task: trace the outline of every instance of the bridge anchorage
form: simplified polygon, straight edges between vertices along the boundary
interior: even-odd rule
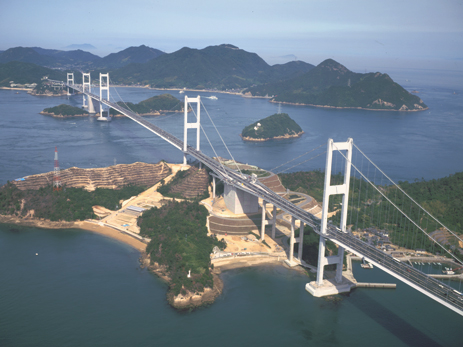
[[[356,182],[349,176],[356,171],[364,184],[377,195],[373,200],[377,202],[369,205],[372,209],[371,215],[377,214],[381,218],[386,214],[394,219],[387,225],[396,227],[395,232],[401,232],[397,227],[401,224],[417,230],[425,235],[418,244],[428,242],[442,246],[432,235],[426,232],[427,224],[425,228],[397,206],[403,205],[405,197],[413,202],[417,207],[419,220],[428,220],[436,225],[434,230],[445,229],[463,242],[460,237],[446,227],[419,205],[388,177],[349,139],[345,142],[328,141],[322,214],[321,220],[273,191],[251,175],[244,174],[239,169],[233,170],[222,163],[216,153],[217,161],[199,150],[199,110],[196,122],[189,123],[186,116],[184,122],[184,142],[133,112],[109,100],[109,75],[100,75],[100,83],[107,92],[108,100],[104,99],[100,87],[100,96],[93,94],[82,86],[74,84],[73,78],[68,77],[67,87],[81,92],[105,106],[113,109],[139,124],[183,152],[184,158],[189,155],[210,168],[213,172],[213,181],[219,179],[225,183],[225,201],[228,208],[239,212],[258,209],[258,200],[262,199],[262,222],[261,239],[265,237],[265,223],[272,224],[272,238],[275,238],[275,224],[276,208],[291,215],[291,248],[288,261],[290,265],[298,264],[302,255],[302,233],[304,225],[310,226],[320,237],[320,250],[318,258],[317,280],[306,284],[306,289],[315,296],[329,295],[349,291],[353,285],[342,274],[343,255],[346,250],[360,257],[403,282],[457,313],[463,316],[463,294],[450,286],[426,274],[414,267],[384,252],[373,245],[363,241],[346,230],[347,214],[349,195],[349,181]],[[382,188],[374,185],[375,179],[370,179],[352,163],[352,155],[353,147],[389,180],[398,197],[387,196]],[[342,204],[340,224],[338,228],[327,221],[329,200],[331,195],[342,195]],[[337,156],[341,155],[344,159],[344,169],[343,184],[331,185],[331,165],[335,150]],[[328,239],[338,246],[338,254],[334,256],[325,256],[324,247]],[[197,139],[196,148],[189,146],[187,142],[187,128],[197,129]],[[331,264],[336,265],[336,275],[334,279],[324,279],[324,267]],[[272,221],[265,221],[266,203],[271,203],[273,207]],[[301,237],[295,241],[294,230],[297,219],[301,225]],[[295,242],[299,242],[298,260],[294,259],[292,248]],[[387,211],[375,211],[376,206],[388,202]],[[190,100],[199,106],[200,98],[191,98],[185,97],[185,106]],[[400,239],[408,245],[408,235],[406,240]],[[366,209],[365,203],[361,209]],[[106,82],[101,79],[106,77]]]

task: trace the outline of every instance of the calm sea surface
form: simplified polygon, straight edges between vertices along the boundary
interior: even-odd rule
[[[303,288],[310,279],[294,271],[272,266],[228,271],[222,275],[225,291],[212,306],[191,312],[176,312],[165,302],[166,285],[138,265],[138,253],[126,245],[93,233],[75,230],[56,231],[0,225],[0,346],[71,346],[94,345],[120,346],[171,345],[291,345],[336,346],[367,345],[388,346],[412,345],[427,346],[435,345],[460,346],[463,339],[463,318],[400,282],[395,290],[358,289],[334,302],[313,298]],[[236,159],[270,169],[326,142],[329,137],[341,142],[349,137],[395,181],[438,178],[463,170],[463,73],[457,72],[396,70],[388,72],[394,80],[409,90],[416,90],[430,109],[424,112],[398,113],[351,110],[331,110],[283,105],[280,109],[299,123],[305,132],[301,139],[260,143],[244,143],[238,135],[245,125],[277,112],[278,106],[267,101],[223,94],[187,92],[190,97],[216,95],[218,100],[202,99],[210,115]],[[63,103],[81,105],[82,96],[52,98],[31,96],[22,92],[0,90],[0,184],[19,177],[53,170],[53,148],[58,145],[61,167],[101,167],[120,163],[169,161],[180,162],[183,158],[179,151],[128,119],[118,119],[108,124],[96,122],[93,118],[56,119],[37,114],[43,109]],[[171,114],[166,116],[146,118],[182,139],[183,114]],[[116,88],[124,101],[137,102],[164,92],[137,88]],[[363,270],[356,263],[354,273],[359,281],[398,282],[378,269]],[[201,116],[206,131],[219,155],[228,157],[207,115],[204,111]],[[296,168],[302,170],[322,168],[325,160],[321,157]],[[202,150],[214,156],[207,140],[204,136],[201,141]],[[452,283],[458,290],[460,283]],[[181,94],[170,92],[180,98]]]

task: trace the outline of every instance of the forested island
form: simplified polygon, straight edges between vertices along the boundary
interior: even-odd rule
[[[246,141],[266,141],[274,139],[280,139],[295,138],[299,137],[304,133],[300,126],[285,113],[277,113],[253,123],[250,125],[244,128],[240,136]]]
[[[118,102],[117,104],[122,107],[127,108],[141,115],[158,115],[162,112],[183,112],[183,102],[170,94],[166,93],[158,96],[154,96],[140,102],[136,104],[129,102]],[[122,116],[119,112],[111,108],[110,111],[111,115],[118,115]]]
[[[72,106],[66,104],[62,104],[57,106],[49,108],[44,109],[40,114],[47,115],[49,115],[53,117],[61,118],[78,117],[89,116],[88,112],[80,108]]]
[[[354,73],[332,59],[327,59],[314,68],[302,75],[288,80],[251,87],[244,91],[245,96],[270,96],[272,102],[282,102],[291,104],[338,108],[353,108],[375,110],[404,111],[421,111],[429,108],[419,97],[410,93],[394,81],[386,74],[378,73]]]

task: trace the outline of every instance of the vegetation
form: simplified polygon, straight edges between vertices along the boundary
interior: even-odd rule
[[[157,112],[162,111],[183,111],[183,104],[180,100],[169,94],[163,94],[161,95],[152,97],[136,104],[129,102],[126,103],[122,102],[118,102],[119,105],[125,108],[128,108],[133,111],[139,114],[148,114]],[[110,110],[111,114],[118,114],[118,111],[111,108]]]
[[[300,134],[302,131],[301,127],[285,113],[279,113],[260,120],[244,128],[241,135],[244,138],[261,139],[266,140],[287,135],[294,136]]]
[[[397,212],[393,206],[379,193],[370,187],[368,192],[365,182],[355,178],[351,178],[347,224],[351,226],[351,230],[362,230],[373,228],[388,234],[392,243],[401,246],[413,249],[420,248],[432,253],[443,252],[430,238],[423,233],[407,219]],[[443,178],[428,181],[398,182],[401,188],[432,215],[457,234],[463,235],[463,171]],[[321,202],[323,198],[324,173],[318,170],[309,172],[298,172],[279,175],[283,185],[293,191],[305,193],[314,197],[317,201]],[[384,195],[403,211],[424,230],[429,234],[437,230],[441,230],[439,225],[425,214],[393,186],[376,186]],[[450,237],[446,246],[454,252],[457,257],[463,258],[461,254],[457,249],[462,247],[456,242],[456,238]],[[335,195],[330,198],[329,211],[340,209],[341,195]],[[341,174],[332,175],[332,185],[341,184],[342,180]],[[336,214],[330,219],[338,226],[340,222],[340,214]]]
[[[119,83],[148,85],[159,88],[172,88],[215,89],[223,90],[232,89],[240,89],[252,86],[254,84],[259,84],[286,79],[308,71],[314,66],[303,62],[292,62],[281,65],[270,66],[256,54],[247,52],[232,45],[225,44],[217,46],[210,46],[199,50],[185,47],[171,54],[165,54],[143,64],[132,64],[112,72],[112,79]]]
[[[77,115],[88,114],[88,112],[78,107],[76,107],[64,104],[62,104],[57,106],[49,108],[44,109],[43,112],[46,113],[53,114],[57,116],[60,115],[66,117],[76,116]]]
[[[141,234],[152,239],[147,248],[147,252],[150,256],[152,263],[156,262],[160,265],[165,266],[171,279],[170,288],[175,296],[181,293],[185,294],[186,289],[192,292],[202,292],[205,287],[212,288],[213,280],[210,270],[211,264],[210,255],[214,246],[224,249],[226,245],[224,241],[218,241],[215,235],[208,237],[206,225],[208,212],[206,208],[197,202],[179,202],[173,201],[159,208],[153,208],[143,213],[138,222]],[[191,269],[191,278],[186,276]]]
[[[110,54],[106,57],[102,58],[91,53],[78,49],[76,50],[64,51],[52,49],[45,49],[38,47],[14,47],[0,53],[0,63],[6,63],[12,61],[32,63],[37,65],[56,68],[69,67],[76,67],[90,69],[105,69],[103,70],[118,68],[125,66],[132,63],[144,63],[157,57],[165,53],[158,50],[143,45],[138,47],[131,47],[119,52]]]
[[[408,92],[390,78],[387,74],[375,73],[362,74],[353,72],[331,59],[327,59],[315,68],[304,74],[293,79],[275,83],[252,87],[245,91],[254,96],[273,96],[273,100],[301,104],[337,107],[348,107],[389,110],[419,110],[428,108],[419,97]]]
[[[34,210],[34,217],[39,218],[44,218],[53,221],[69,221],[82,220],[95,217],[92,206],[97,205],[113,210],[117,208],[121,200],[125,200],[144,191],[147,188],[139,186],[126,186],[118,190],[98,188],[90,193],[82,188],[68,188],[64,187],[59,191],[53,191],[52,186],[43,187],[37,190],[31,190],[21,191],[13,184],[9,182],[0,188],[0,214],[25,216],[28,211]],[[21,205],[24,199],[24,206],[21,210]]]
[[[49,69],[44,67],[29,63],[15,61],[11,61],[11,62],[0,64],[0,86],[6,87],[10,87],[10,81],[14,81],[14,83],[18,84],[35,83],[39,84],[44,76],[48,76],[48,78],[57,80],[66,81],[66,72],[62,71]]]

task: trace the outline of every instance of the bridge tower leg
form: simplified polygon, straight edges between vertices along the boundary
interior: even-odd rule
[[[100,95],[99,93],[100,99],[100,115],[99,120],[110,120],[110,108],[108,107],[107,111],[107,115],[108,116],[104,117],[104,104],[102,103],[104,91],[106,94],[106,100],[108,101],[110,100],[109,83],[109,73],[104,74],[100,73],[99,76],[99,89]]]
[[[67,73],[67,84],[70,85],[74,85],[74,73]],[[68,96],[71,95],[69,86],[67,89],[67,94]]]
[[[82,73],[82,84],[83,88],[82,89],[84,93],[86,92],[91,93],[91,80],[90,73]],[[95,113],[94,107],[93,105],[93,101],[91,97],[84,94],[83,97],[83,108],[87,107],[89,113]],[[86,99],[88,104],[86,107]]]
[[[332,139],[328,139],[325,175],[324,190],[322,212],[318,259],[317,278],[316,282],[311,282],[306,285],[306,290],[317,297],[336,294],[350,291],[351,283],[347,281],[343,281],[342,272],[344,249],[339,247],[337,256],[325,256],[325,248],[326,238],[322,235],[327,235],[328,209],[330,195],[343,194],[342,203],[340,228],[341,232],[346,232],[346,225],[348,202],[350,176],[353,141],[350,137],[347,142],[335,143]],[[334,150],[346,151],[346,159],[343,185],[331,186],[332,154]],[[324,279],[324,267],[331,264],[336,264],[336,274],[334,280]]]
[[[184,152],[183,165],[187,165],[187,160],[186,155],[188,143],[187,141],[188,135],[188,129],[192,128],[196,130],[196,150],[200,151],[200,104],[201,106],[200,95],[195,98],[189,98],[185,95],[184,108],[184,146],[183,150]],[[193,103],[197,103],[196,122],[188,122],[188,102]],[[201,162],[200,165],[201,168]]]

